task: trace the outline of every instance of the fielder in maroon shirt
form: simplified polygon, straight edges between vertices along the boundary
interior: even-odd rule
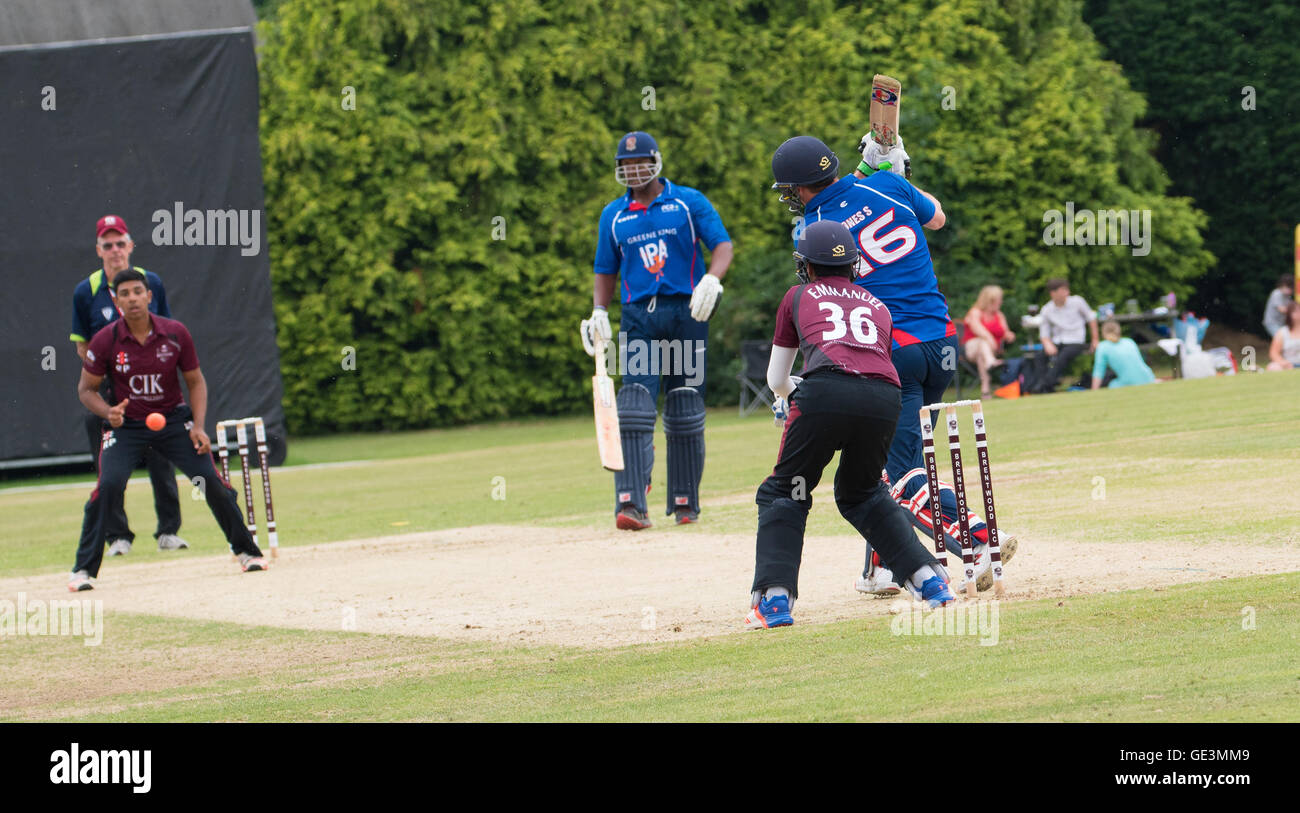
[[[209,439],[203,428],[207,405],[206,385],[190,333],[181,322],[150,313],[151,292],[143,275],[133,268],[116,275],[114,298],[121,317],[98,331],[88,344],[77,392],[82,403],[112,427],[102,435],[98,483],[85,507],[82,530],[69,591],[91,590],[102,561],[104,546],[103,527],[111,500],[119,501],[131,474],[149,447],[168,459],[205,492],[205,499],[244,571],[264,570],[267,564],[243,522],[233,489],[219,477],[212,460]],[[113,392],[123,400],[110,406],[98,392],[104,375],[112,375]],[[160,431],[148,429],[144,420],[153,412],[161,413],[167,422]],[[185,404],[176,370],[184,376],[193,405]]]
[[[850,279],[859,251],[848,229],[837,221],[827,220],[808,225],[795,253],[800,284],[788,290],[779,307],[768,376],[769,387],[778,395],[772,410],[785,425],[777,463],[756,494],[759,517],[756,546],[756,564],[747,629],[789,626],[795,598],[807,516],[812,504],[812,493],[837,449],[842,454],[834,482],[836,503],[842,515],[899,575],[908,574],[906,585],[933,608],[954,601],[945,571],[914,534],[908,513],[891,497],[880,476],[898,421],[901,401],[899,379],[891,360],[892,318],[885,305]],[[806,360],[801,380],[789,374],[798,349]]]

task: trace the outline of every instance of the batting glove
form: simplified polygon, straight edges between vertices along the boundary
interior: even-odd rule
[[[611,340],[612,333],[606,308],[597,305],[593,310],[591,317],[580,322],[580,335],[583,346],[588,355],[595,356],[598,341],[602,344],[607,343]]]
[[[896,136],[896,142],[893,148],[887,150],[874,140],[869,133],[864,135],[859,145],[862,156],[862,162],[872,170],[887,170],[904,177],[910,164],[910,157],[905,150],[902,136]]]
[[[692,318],[700,322],[707,322],[715,312],[717,304],[723,291],[723,287],[716,276],[706,273],[696,286],[691,296],[690,307]]]

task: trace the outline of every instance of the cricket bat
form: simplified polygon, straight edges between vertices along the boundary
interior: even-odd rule
[[[877,73],[873,78],[870,108],[870,127],[873,138],[886,150],[891,149],[897,142],[901,96],[901,83],[892,77]],[[906,178],[910,178],[910,161],[904,169]]]
[[[599,458],[602,466],[609,471],[621,471],[624,467],[617,408],[613,382],[606,369],[605,347],[607,343],[598,339],[595,344],[595,374],[592,379],[594,414]]]

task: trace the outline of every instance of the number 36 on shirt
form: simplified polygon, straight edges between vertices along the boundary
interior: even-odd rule
[[[833,302],[823,301],[818,303],[818,308],[827,314],[826,318],[831,327],[822,333],[822,340],[827,342],[842,339],[851,331],[854,339],[859,345],[868,346],[876,344],[878,337],[877,325],[871,319],[872,313],[870,307],[863,305],[854,307],[849,313],[846,321],[843,307]]]

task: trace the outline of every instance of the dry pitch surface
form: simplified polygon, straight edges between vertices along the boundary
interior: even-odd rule
[[[484,525],[475,527],[287,548],[265,573],[241,574],[229,556],[183,556],[173,561],[106,566],[97,589],[78,597],[103,599],[105,610],[317,630],[350,630],[529,645],[605,647],[739,633],[755,556],[753,533],[713,534],[664,526],[636,533],[590,528],[552,528]],[[1068,596],[1300,570],[1300,545],[1253,547],[1214,542],[1102,543],[1022,535],[1018,553],[1006,569],[1009,600]],[[895,611],[910,599],[877,599],[859,594],[851,587],[864,555],[860,538],[848,534],[807,538],[795,622],[815,624]],[[62,574],[0,579],[0,596],[24,592],[31,598],[68,598]]]

